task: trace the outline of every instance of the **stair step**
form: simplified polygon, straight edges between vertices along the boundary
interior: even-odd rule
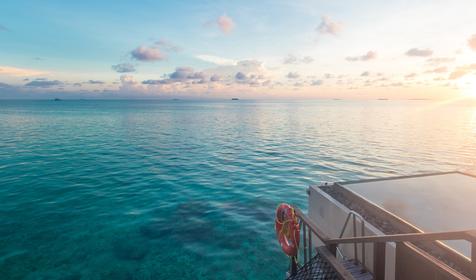
[[[365,271],[360,263],[356,264],[354,260],[347,260],[342,262],[342,264],[345,269],[350,272],[353,277],[357,280],[372,280],[373,278],[372,274],[367,271]]]

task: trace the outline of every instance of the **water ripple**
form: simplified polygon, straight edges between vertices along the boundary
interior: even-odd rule
[[[210,279],[276,279],[283,278],[288,262],[275,242],[273,227],[274,209],[279,202],[286,201],[306,208],[306,186],[323,181],[348,180],[431,171],[462,170],[475,171],[476,137],[475,121],[476,108],[467,106],[434,107],[429,102],[411,101],[380,102],[373,101],[254,102],[116,101],[1,101],[0,107],[0,268],[2,279]]]

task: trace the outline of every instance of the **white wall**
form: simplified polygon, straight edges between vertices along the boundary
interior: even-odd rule
[[[308,215],[316,224],[318,228],[331,238],[338,238],[350,210],[314,185],[309,190],[308,207],[309,205]],[[385,280],[395,280],[395,243],[387,243],[386,250],[386,269]],[[373,244],[365,244],[365,264],[367,269],[372,272],[373,270]],[[354,260],[354,248],[353,243],[339,246],[344,256]],[[384,235],[381,231],[365,221],[364,231],[365,235]],[[351,237],[353,232],[352,218],[344,233],[343,237]],[[361,253],[362,245],[358,243],[357,259],[362,262]],[[357,236],[361,236],[361,224],[359,219],[357,219]],[[319,246],[324,245],[314,236],[313,243]]]

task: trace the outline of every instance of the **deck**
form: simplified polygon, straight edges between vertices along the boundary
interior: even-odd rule
[[[476,279],[476,226],[468,213],[476,209],[468,198],[476,195],[476,176],[458,172],[441,173],[336,183],[310,187],[309,192],[309,214],[304,214],[299,208],[295,210],[301,225],[302,245],[300,254],[302,266],[296,270],[296,265],[290,265],[293,275],[287,279],[320,279],[399,280],[446,279],[451,280]],[[423,226],[418,221],[434,223],[432,225],[445,225],[448,219],[451,220],[451,228],[438,227],[421,230]],[[456,247],[451,248],[446,245],[466,244],[466,251]],[[440,215],[431,210],[438,206],[445,212]],[[421,216],[425,218],[417,221],[410,219]],[[421,209],[416,215],[410,214]],[[458,228],[453,223],[459,223]]]
[[[300,280],[304,279],[309,280],[321,279],[330,280],[342,280],[340,279],[349,280],[373,280],[373,275],[365,271],[361,265],[351,260],[340,262],[328,251],[323,247],[317,249],[317,254],[309,261],[301,267],[298,270],[296,274],[287,278],[289,280]]]

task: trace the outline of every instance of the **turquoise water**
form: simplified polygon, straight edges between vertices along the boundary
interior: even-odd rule
[[[476,150],[476,106],[442,106],[426,101],[309,101],[305,102],[225,101],[0,101],[0,279],[282,279],[288,263],[275,241],[273,226],[274,209],[279,202],[286,201],[306,208],[306,188],[310,184],[326,181],[355,179],[457,169],[474,170]]]

